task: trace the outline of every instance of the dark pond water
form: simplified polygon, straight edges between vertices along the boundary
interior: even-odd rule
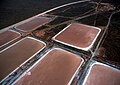
[[[74,1],[78,1],[76,0],[1,0],[0,3],[0,29],[1,29],[8,26],[16,23],[28,18],[40,13],[55,7],[61,5],[66,4],[64,3],[68,3]]]
[[[1,29],[8,26],[16,23],[28,18],[40,13],[52,8],[60,5],[75,1],[79,1],[77,0],[1,0],[0,3],[0,29]],[[101,0],[104,2],[109,2],[114,4],[117,5],[120,3],[120,0]],[[96,1],[100,1],[98,0],[93,0]]]

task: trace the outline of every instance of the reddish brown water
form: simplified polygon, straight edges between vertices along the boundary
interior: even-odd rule
[[[0,33],[0,46],[1,46],[19,37],[20,37],[20,34],[17,33],[12,31],[6,31],[2,33]]]
[[[110,67],[109,67],[102,65],[97,64],[93,65],[93,66],[88,77],[86,82],[85,85],[120,85],[120,71],[112,68]]]
[[[4,78],[6,76],[21,64],[32,56],[34,55],[32,54],[34,54],[45,46],[44,44],[40,42],[30,38],[26,38],[23,40],[11,47],[1,53],[0,54],[0,80]]]
[[[19,80],[17,82],[15,85],[67,85],[70,81],[75,72],[80,65],[81,63],[82,65],[82,59],[79,57],[73,54],[62,50],[55,49],[51,51],[40,61],[27,73]]]
[[[18,26],[15,28],[26,32],[34,30],[44,24],[48,22],[49,22],[50,18],[44,17],[39,17],[35,18],[29,21]]]
[[[85,48],[90,46],[97,35],[99,31],[98,29],[94,28],[91,26],[84,25],[76,23],[74,23],[71,25],[57,36],[56,35],[55,39],[64,43],[68,43],[67,44],[82,48]]]

